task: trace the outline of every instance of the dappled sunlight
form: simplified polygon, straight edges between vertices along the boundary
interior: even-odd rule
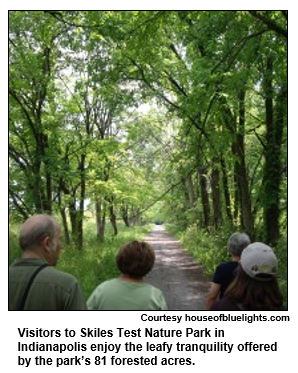
[[[148,275],[146,281],[161,289],[165,296],[170,310],[195,310],[204,309],[206,294],[210,287],[210,283],[206,281],[202,267],[197,263],[193,259],[182,247],[180,241],[175,239],[170,234],[166,232],[163,226],[155,226],[153,230],[145,237],[145,241],[151,244],[155,251],[156,257],[155,265],[152,270]]]
[[[164,226],[162,225],[155,225],[152,231],[147,235],[145,240],[151,244],[168,245],[178,244],[181,242],[173,237],[169,237],[169,235],[165,230]]]
[[[162,225],[158,225],[156,224],[153,228],[152,233],[155,232],[153,233],[158,232],[163,232],[161,231],[165,232],[165,227]]]
[[[176,243],[180,243],[180,241],[178,240],[163,240],[162,236],[158,241],[156,238],[157,237],[153,238],[148,237],[150,238],[146,238],[146,242],[150,243],[151,244],[157,244],[166,246],[170,244]]]

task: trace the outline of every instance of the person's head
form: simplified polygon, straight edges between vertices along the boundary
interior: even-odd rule
[[[20,246],[23,252],[23,256],[26,257],[34,256],[41,257],[47,260],[50,265],[56,265],[61,248],[61,230],[58,222],[50,216],[45,214],[43,215],[35,215],[30,217],[21,225],[20,229],[19,240]]]
[[[232,283],[227,290],[225,295],[235,301],[243,304],[246,309],[251,310],[274,310],[281,306],[283,300],[276,276],[277,274],[277,259],[272,248],[260,242],[256,242],[247,246],[243,251],[241,255],[240,263],[235,280]]]
[[[240,258],[242,252],[244,248],[246,248],[250,243],[250,239],[247,234],[238,232],[232,234],[229,238],[227,247],[229,252],[232,256]]]
[[[119,251],[116,257],[116,262],[117,266],[121,273],[128,276],[132,278],[141,278],[150,272],[153,267],[155,260],[155,255],[154,251],[150,245],[146,242],[132,241],[122,246]]]
[[[277,271],[277,259],[274,252],[272,248],[260,242],[256,242],[247,246],[242,252],[241,257],[240,264],[244,271],[250,278],[261,281],[269,281],[276,277]]]

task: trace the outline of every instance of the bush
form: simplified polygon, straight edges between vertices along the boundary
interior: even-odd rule
[[[286,237],[282,237],[279,241],[275,249],[275,252],[278,259],[278,271],[279,277],[278,279],[284,299],[284,305],[287,306],[288,302],[288,248],[287,241]]]
[[[212,275],[216,267],[219,263],[224,261],[229,260],[229,256],[227,252],[227,242],[229,235],[226,236],[225,232],[217,232],[212,234],[204,230],[198,230],[196,225],[191,225],[181,236],[181,241],[183,245],[191,254],[204,268],[207,275],[210,276]]]
[[[211,278],[217,265],[222,262],[230,260],[230,257],[227,251],[227,242],[233,230],[228,227],[223,227],[223,229],[212,233],[202,230],[198,230],[196,225],[189,226],[185,232],[179,233],[179,237],[183,246],[194,258],[198,262],[203,266],[207,275]],[[279,241],[275,250],[278,260],[279,265],[278,270],[279,276],[278,280],[284,299],[284,305],[286,306],[288,302],[288,268],[287,245],[286,237],[282,237]],[[168,228],[173,232],[176,227],[172,226]]]

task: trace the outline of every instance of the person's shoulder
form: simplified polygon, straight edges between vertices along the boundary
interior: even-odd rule
[[[236,269],[238,266],[238,262],[232,261],[226,261],[228,262],[224,262],[217,266],[217,270],[220,271],[228,271]]]
[[[223,262],[219,264],[216,267],[215,272],[216,272],[220,271],[225,270],[225,269],[230,267],[230,263],[232,262]]]
[[[226,266],[231,262],[228,261],[224,261],[226,262],[222,262],[217,265],[216,268],[221,268]]]
[[[117,278],[113,278],[104,281],[98,284],[96,287],[97,290],[106,290],[111,288],[115,288],[123,285],[121,283],[125,281],[122,281]]]
[[[112,278],[107,280],[106,280],[100,283],[101,284],[97,285],[103,287],[118,286],[125,282],[120,280],[121,279],[116,278]]]
[[[239,311],[240,309],[236,303],[235,303],[231,300],[225,297],[217,301],[212,305],[211,310],[224,311]]]
[[[69,273],[62,270],[56,268],[52,266],[45,267],[44,274],[50,276],[50,278],[54,281],[58,281],[56,282],[62,281],[68,283],[76,283],[78,282],[77,278],[73,275]]]
[[[148,283],[146,283],[146,287],[147,286],[151,289],[152,293],[153,291],[156,295],[164,297],[163,291],[159,288]]]
[[[17,266],[21,259],[19,258],[17,259],[16,259],[9,265],[9,269],[10,268]]]
[[[223,263],[222,264],[223,267],[236,267],[238,266],[238,262],[236,261],[235,261],[229,260],[231,261],[227,261]]]

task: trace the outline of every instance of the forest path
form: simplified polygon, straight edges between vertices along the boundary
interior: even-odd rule
[[[156,257],[155,264],[152,270],[147,276],[147,282],[157,287],[162,290],[166,299],[169,310],[204,310],[205,299],[210,286],[210,282],[208,282],[201,266],[193,260],[191,256],[184,250],[179,241],[166,231],[162,225],[156,225],[152,231],[145,237],[145,241],[152,245],[155,251]]]

